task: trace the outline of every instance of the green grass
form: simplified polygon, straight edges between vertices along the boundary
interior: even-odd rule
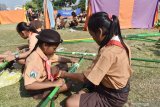
[[[134,72],[133,75],[131,79],[131,89],[128,102],[125,107],[159,107],[160,105],[160,88],[159,83],[160,85],[160,64],[156,63],[132,61],[132,67]],[[21,81],[13,85],[2,88],[0,88],[0,107],[35,107],[41,101],[39,100],[34,100],[33,98],[29,97],[27,93],[24,90],[23,84],[23,80],[21,80]],[[0,53],[2,53],[8,50],[14,51],[16,48],[18,44],[22,44],[27,43],[27,40],[24,40],[20,38],[16,32],[15,28],[16,24],[12,25],[0,25]],[[160,48],[156,47],[155,43],[152,43],[140,41],[133,41],[125,40],[130,47],[131,47],[132,53],[132,57],[141,58],[155,59],[159,59],[160,61]],[[65,51],[72,52],[70,51],[91,52],[97,52],[98,48],[98,46],[94,43],[80,43],[76,44],[63,44],[59,47],[64,47]],[[69,39],[82,38],[86,38],[90,37],[88,32],[84,32],[80,30],[79,30],[75,32],[70,32],[68,28],[64,30],[58,30],[64,40]],[[127,30],[122,30],[122,34],[124,35],[142,33],[158,32],[158,30],[156,29],[125,29]],[[58,98],[55,102],[56,103],[56,107],[59,107],[64,104],[66,96],[65,94],[60,94]],[[80,67],[78,71],[79,72],[80,72],[86,69],[91,63],[91,61],[85,60],[85,61]],[[77,84],[76,86],[72,88],[72,92],[74,93],[75,91],[80,89],[80,88]],[[153,39],[157,39],[158,41],[158,37]]]

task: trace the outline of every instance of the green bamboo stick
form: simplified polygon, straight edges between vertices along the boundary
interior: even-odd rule
[[[58,91],[60,87],[55,87],[54,89],[45,100],[41,105],[40,107],[46,107],[48,103],[54,96]],[[55,104],[52,104],[53,107],[55,107],[53,105]],[[52,103],[53,103],[53,102],[52,101]]]
[[[131,60],[141,61],[150,62],[160,63],[160,60],[154,60],[150,59],[138,58],[131,58]]]
[[[3,70],[9,63],[10,62],[6,61],[0,64],[0,70]]]
[[[73,41],[75,40],[71,41],[64,41],[63,44],[69,44],[82,43],[90,43],[94,42],[94,40],[82,39],[83,40],[79,40]]]
[[[144,38],[125,38],[128,40],[134,40],[147,42],[157,42],[157,40],[150,39]]]
[[[160,37],[160,33],[154,32],[156,33],[147,33],[139,34],[131,35],[127,35],[126,38],[136,38],[149,37]],[[123,37],[124,37],[124,36],[123,35]]]
[[[96,56],[96,53],[87,53],[85,52],[86,53],[80,52],[56,52],[61,55],[65,54],[69,54],[72,55],[70,54],[75,55],[80,55],[87,56],[91,56],[91,54],[94,54],[92,56]],[[150,62],[160,63],[160,60],[147,59],[143,58],[131,58],[131,60],[141,61]],[[75,54],[76,53],[78,54]]]
[[[55,52],[58,54],[64,54],[69,55],[67,54],[77,55],[90,56],[96,56],[96,53],[92,53],[80,52]]]
[[[46,106],[51,99],[52,101],[52,99],[54,96],[58,91],[60,87],[55,87],[51,93],[50,94],[41,105],[40,107],[46,107]],[[69,72],[75,72],[79,66],[80,64],[81,62],[82,64],[83,59],[82,57],[79,61],[79,63],[75,63],[69,70]],[[51,106],[54,107],[55,104],[54,103],[53,101]]]

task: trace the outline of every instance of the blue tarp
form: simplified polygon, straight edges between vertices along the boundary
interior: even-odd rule
[[[55,26],[55,22],[53,12],[54,14],[53,5],[52,7],[52,2],[49,0],[47,0],[47,9],[48,7],[47,11],[48,9],[50,23],[51,28],[54,28]]]
[[[71,16],[71,13],[74,11],[78,16],[81,12],[81,9],[79,8],[75,9],[77,10],[58,10],[58,13],[62,15],[60,16]]]

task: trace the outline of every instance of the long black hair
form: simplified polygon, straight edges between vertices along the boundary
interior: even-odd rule
[[[34,26],[30,24],[28,26],[26,22],[20,22],[20,24],[19,22],[16,28],[16,29],[18,33],[22,33],[22,31],[30,31],[34,33],[38,33],[38,32]]]
[[[99,50],[109,42],[114,35],[117,35],[119,37],[120,41],[125,49],[128,55],[129,55],[129,51],[123,40],[122,35],[121,37],[121,33],[119,21],[117,16],[113,15],[110,17],[107,13],[103,12],[99,12],[94,14],[90,17],[88,24],[88,29],[93,32],[96,33],[100,30],[98,29],[101,28],[102,30],[103,35],[105,35],[105,37],[100,44],[100,46]]]

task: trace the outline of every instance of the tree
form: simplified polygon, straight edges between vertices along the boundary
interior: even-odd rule
[[[79,6],[74,6],[73,9],[81,8],[82,13],[84,10],[85,12],[85,1],[87,0],[81,0],[79,4],[77,5]]]
[[[43,11],[43,0],[33,0],[31,1],[30,1],[25,4],[25,8],[28,9],[30,7],[32,7],[34,11],[40,10],[38,11]]]
[[[79,9],[80,7],[82,12],[85,11],[85,1],[87,0],[81,0],[79,6],[78,4]]]
[[[25,8],[28,10],[31,6],[35,12],[36,8],[37,10],[37,4],[32,1],[30,1],[26,3],[25,6]]]
[[[37,10],[42,11],[43,11],[43,0],[32,0],[36,5],[37,3]]]

